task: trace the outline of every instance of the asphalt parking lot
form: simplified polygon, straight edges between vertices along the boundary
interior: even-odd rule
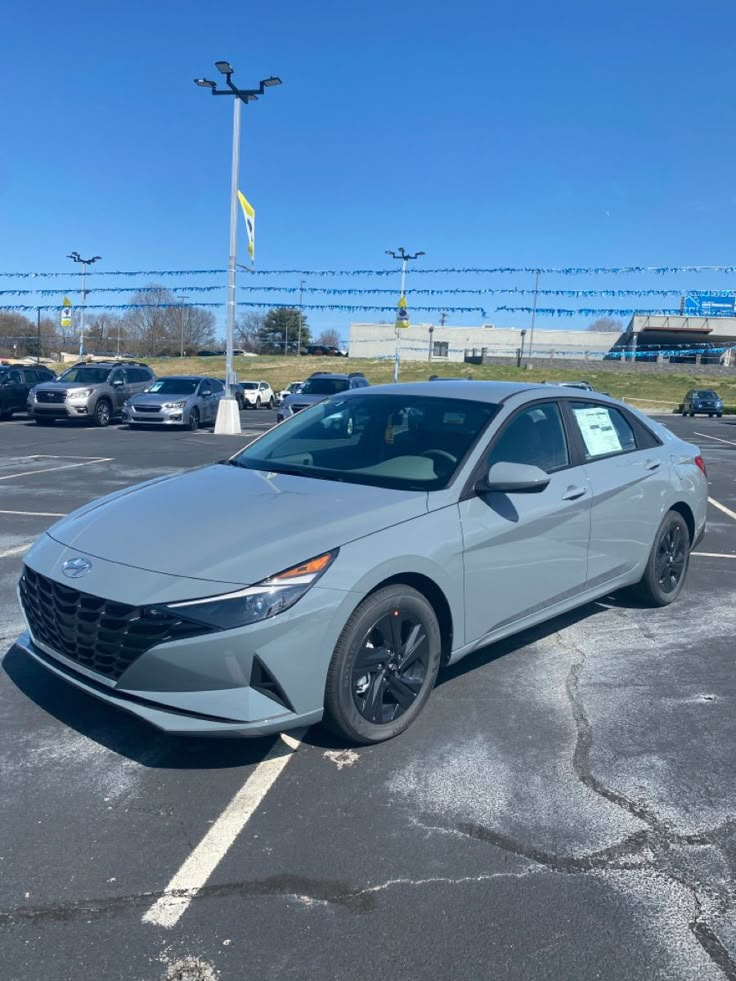
[[[317,727],[293,737],[248,741],[184,740],[167,736],[70,688],[27,659],[12,644],[22,626],[14,592],[25,549],[56,517],[118,487],[223,458],[274,422],[275,412],[243,412],[243,438],[198,433],[34,426],[22,418],[0,424],[0,722],[0,947],[6,981],[215,981],[341,979],[542,981],[736,980],[736,691],[734,680],[736,557],[736,420],[663,418],[674,431],[700,445],[708,467],[711,501],[708,532],[693,556],[686,590],[673,608],[639,609],[614,596],[478,653],[445,672],[424,713],[403,737],[375,747],[346,750]]]

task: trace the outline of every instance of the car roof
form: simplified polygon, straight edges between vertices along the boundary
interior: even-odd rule
[[[158,378],[157,381],[182,380],[190,381],[215,380],[219,379],[214,379],[208,376],[200,375],[169,375]]]
[[[469,380],[473,383],[468,385],[469,379],[457,380],[448,379],[423,382],[402,383],[373,386],[368,390],[361,389],[359,394],[382,394],[415,395],[461,399],[497,403],[517,394],[529,392],[549,393],[549,387],[541,384],[527,384],[511,382]]]

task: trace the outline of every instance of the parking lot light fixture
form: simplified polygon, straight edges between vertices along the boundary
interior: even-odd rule
[[[234,97],[232,162],[230,196],[230,221],[226,336],[225,397],[219,401],[215,433],[226,435],[239,434],[241,429],[237,402],[232,394],[231,385],[234,381],[233,366],[234,329],[236,305],[237,229],[239,152],[240,140],[240,105],[256,100],[267,88],[282,82],[275,75],[260,81],[258,89],[239,89],[232,80],[234,69],[228,61],[220,60],[214,65],[225,77],[226,88],[219,89],[216,84],[205,79],[195,79],[195,84],[209,88],[213,96],[225,95]]]
[[[80,336],[79,357],[82,358],[84,354],[85,309],[85,305],[87,292],[86,287],[86,282],[87,270],[89,266],[102,259],[98,254],[88,259],[83,259],[78,251],[74,251],[66,256],[77,263],[82,264],[82,284],[80,314]]]
[[[398,252],[390,250],[386,250],[386,254],[392,258],[401,260],[401,279],[400,296],[405,298],[405,291],[407,263],[427,254],[423,251],[419,251],[414,254],[408,254],[404,247],[399,247]],[[400,328],[395,327],[396,339],[393,380],[397,384],[399,380],[400,356]]]

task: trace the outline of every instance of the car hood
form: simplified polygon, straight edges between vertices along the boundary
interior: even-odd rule
[[[419,516],[427,511],[427,492],[401,491],[296,476],[271,474],[224,465],[216,465],[144,483],[93,502],[54,525],[47,533],[57,542],[91,556],[155,572],[217,582],[250,585],[323,552]]]
[[[130,402],[136,404],[161,405],[168,402],[181,401],[189,401],[195,397],[191,394],[173,394],[151,393],[141,393],[131,397]]]
[[[36,390],[59,391],[67,391],[72,389],[85,388],[90,388],[95,387],[95,384],[89,383],[90,384],[52,381],[38,383],[34,386]]]

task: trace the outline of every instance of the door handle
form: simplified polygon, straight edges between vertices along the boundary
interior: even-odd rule
[[[575,500],[585,495],[586,491],[585,487],[570,486],[562,495],[561,499],[564,501],[568,501]]]
[[[644,468],[649,471],[653,471],[657,469],[662,465],[660,460],[653,459],[645,461]]]

